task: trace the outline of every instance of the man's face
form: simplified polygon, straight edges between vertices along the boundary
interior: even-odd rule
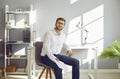
[[[65,22],[61,20],[58,20],[55,25],[57,30],[61,31],[64,27],[65,26]]]

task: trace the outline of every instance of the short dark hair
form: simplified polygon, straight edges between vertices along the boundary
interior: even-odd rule
[[[62,17],[58,17],[56,20],[56,24],[58,20],[61,20],[65,22],[67,21]]]

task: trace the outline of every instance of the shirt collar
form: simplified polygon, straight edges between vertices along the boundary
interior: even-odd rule
[[[53,29],[54,34],[56,35],[61,36],[61,32],[60,31],[60,35],[58,35],[55,29]]]

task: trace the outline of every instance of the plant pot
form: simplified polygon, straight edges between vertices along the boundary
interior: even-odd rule
[[[118,63],[118,69],[120,69],[120,63]]]

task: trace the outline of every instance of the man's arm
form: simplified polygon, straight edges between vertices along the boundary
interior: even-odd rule
[[[72,56],[72,50],[71,49],[66,42],[63,44],[63,48],[65,48],[67,50],[66,55],[71,56]]]
[[[58,61],[59,61],[59,59],[53,55],[51,49],[50,50],[51,43],[50,39],[51,39],[50,33],[48,32],[47,32],[44,37],[44,45],[43,45],[45,49],[46,54],[51,60],[55,62]]]

